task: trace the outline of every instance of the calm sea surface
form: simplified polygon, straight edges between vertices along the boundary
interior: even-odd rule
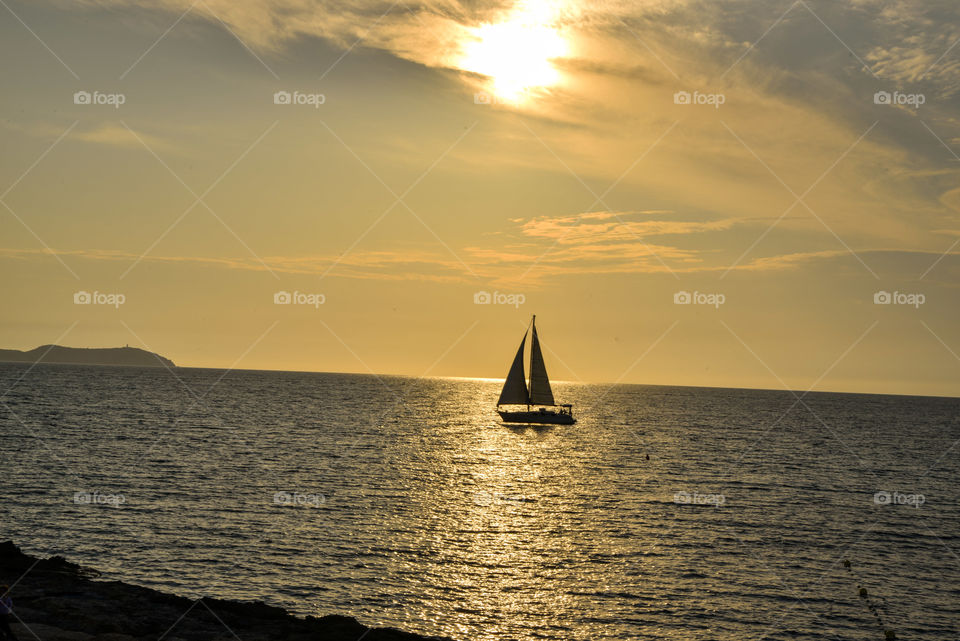
[[[349,614],[370,625],[385,625],[462,640],[555,639],[787,640],[883,640],[874,610],[899,639],[942,641],[960,636],[960,444],[960,400],[816,393],[799,399],[789,392],[640,386],[554,385],[558,398],[576,405],[578,425],[535,429],[504,428],[493,410],[500,382],[272,372],[156,369],[0,364],[0,466],[0,534],[33,553],[60,554],[118,579],[188,596],[260,599],[300,614]]]

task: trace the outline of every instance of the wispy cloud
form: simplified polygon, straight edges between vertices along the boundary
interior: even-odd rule
[[[887,79],[906,84],[924,83],[926,87],[934,89],[939,96],[950,97],[960,92],[960,53],[957,48],[960,43],[960,27],[957,22],[957,4],[949,0],[901,0],[897,2],[874,0],[855,0],[853,4],[871,10],[875,17],[875,43],[865,56],[878,75]]]
[[[614,233],[604,224],[591,224],[579,231],[572,242],[554,244],[554,227],[547,234],[531,233],[530,223],[543,224],[543,217],[530,221],[514,221],[520,237],[530,237],[530,241],[502,242],[489,246],[462,247],[462,255],[473,271],[486,280],[505,283],[539,283],[558,277],[575,275],[725,272],[728,267],[712,254],[693,249],[624,239],[619,233]],[[262,272],[268,266],[272,271],[285,274],[319,276],[335,265],[330,277],[388,281],[427,281],[441,283],[475,283],[474,275],[448,254],[424,248],[409,248],[398,250],[359,250],[341,258],[334,255],[264,256],[263,263],[252,259],[231,257],[149,255],[142,260],[158,264],[185,264],[234,270]],[[735,267],[734,272],[770,272],[800,269],[815,264],[852,258],[846,249],[788,253],[755,258]],[[91,261],[128,263],[140,258],[137,254],[115,250],[56,250],[0,248],[0,260],[35,260],[53,256]],[[909,263],[913,269],[925,269],[940,253],[868,248],[860,253],[903,265]],[[660,232],[661,225],[680,224],[680,232],[662,231],[684,235],[709,232],[725,228],[719,223],[670,223],[666,221],[645,221],[655,223],[652,236]],[[593,212],[584,216],[586,220],[605,221],[614,216],[612,212]],[[635,212],[627,216],[653,215],[661,212]],[[551,220],[565,222],[573,217],[559,216]],[[960,254],[948,254],[949,258],[960,258]]]
[[[727,219],[712,221],[636,220],[640,217],[669,213],[660,211],[640,212],[600,212],[554,217],[545,216],[532,219],[522,224],[522,233],[528,237],[553,239],[562,244],[588,244],[593,245],[610,242],[635,241],[651,236],[670,235],[684,235],[703,232],[728,230],[741,221],[734,219]]]
[[[150,148],[167,151],[176,150],[176,145],[166,138],[143,132],[139,132],[135,135],[131,130],[117,123],[109,122],[91,124],[81,124],[76,127],[68,134],[67,139],[100,145],[138,149],[143,149],[143,143],[149,144]],[[5,127],[20,133],[42,138],[55,139],[63,133],[63,127],[41,122],[23,123],[8,121],[1,124]]]
[[[128,128],[114,124],[104,124],[92,129],[81,130],[74,133],[70,136],[77,140],[97,144],[142,149],[144,143],[150,146],[150,148],[167,150],[172,149],[173,145],[163,138],[144,133],[135,134]]]

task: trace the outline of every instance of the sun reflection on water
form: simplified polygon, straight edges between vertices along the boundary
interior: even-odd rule
[[[469,618],[487,618],[484,633],[478,637],[476,626],[450,629],[452,633],[460,632],[463,638],[492,639],[514,638],[521,633],[514,622],[533,619],[548,623],[556,619],[557,613],[570,610],[572,596],[555,588],[555,580],[566,571],[556,561],[564,552],[555,548],[556,533],[567,529],[569,511],[561,508],[578,468],[562,465],[547,454],[556,446],[556,430],[550,427],[512,429],[495,423],[483,429],[460,432],[461,441],[448,444],[453,455],[445,464],[462,469],[440,472],[444,476],[462,479],[463,485],[449,488],[452,500],[446,505],[460,508],[446,514],[447,527],[458,532],[457,564],[440,580],[460,593],[459,609]],[[477,406],[469,422],[475,426],[483,423],[492,412],[487,403]]]

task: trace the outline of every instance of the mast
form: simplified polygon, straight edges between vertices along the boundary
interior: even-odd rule
[[[532,394],[534,387],[533,375],[534,367],[534,350],[533,345],[534,341],[532,340],[530,356],[530,365],[529,370],[530,374],[528,386],[528,396]],[[535,321],[536,317],[534,313],[532,316],[531,325],[533,336],[536,336],[536,332]]]
[[[530,361],[529,395],[529,403],[536,405],[546,405],[553,406],[555,403],[541,350],[535,323],[535,314],[532,323],[532,341]]]

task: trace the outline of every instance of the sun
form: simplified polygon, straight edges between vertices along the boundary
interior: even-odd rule
[[[480,26],[471,30],[469,40],[463,45],[463,56],[459,65],[461,69],[486,76],[491,79],[491,90],[500,98],[511,101],[518,101],[531,89],[555,85],[560,80],[560,74],[551,61],[567,54],[567,44],[558,29],[551,24],[549,3],[528,3],[523,4],[508,15],[504,21]]]

